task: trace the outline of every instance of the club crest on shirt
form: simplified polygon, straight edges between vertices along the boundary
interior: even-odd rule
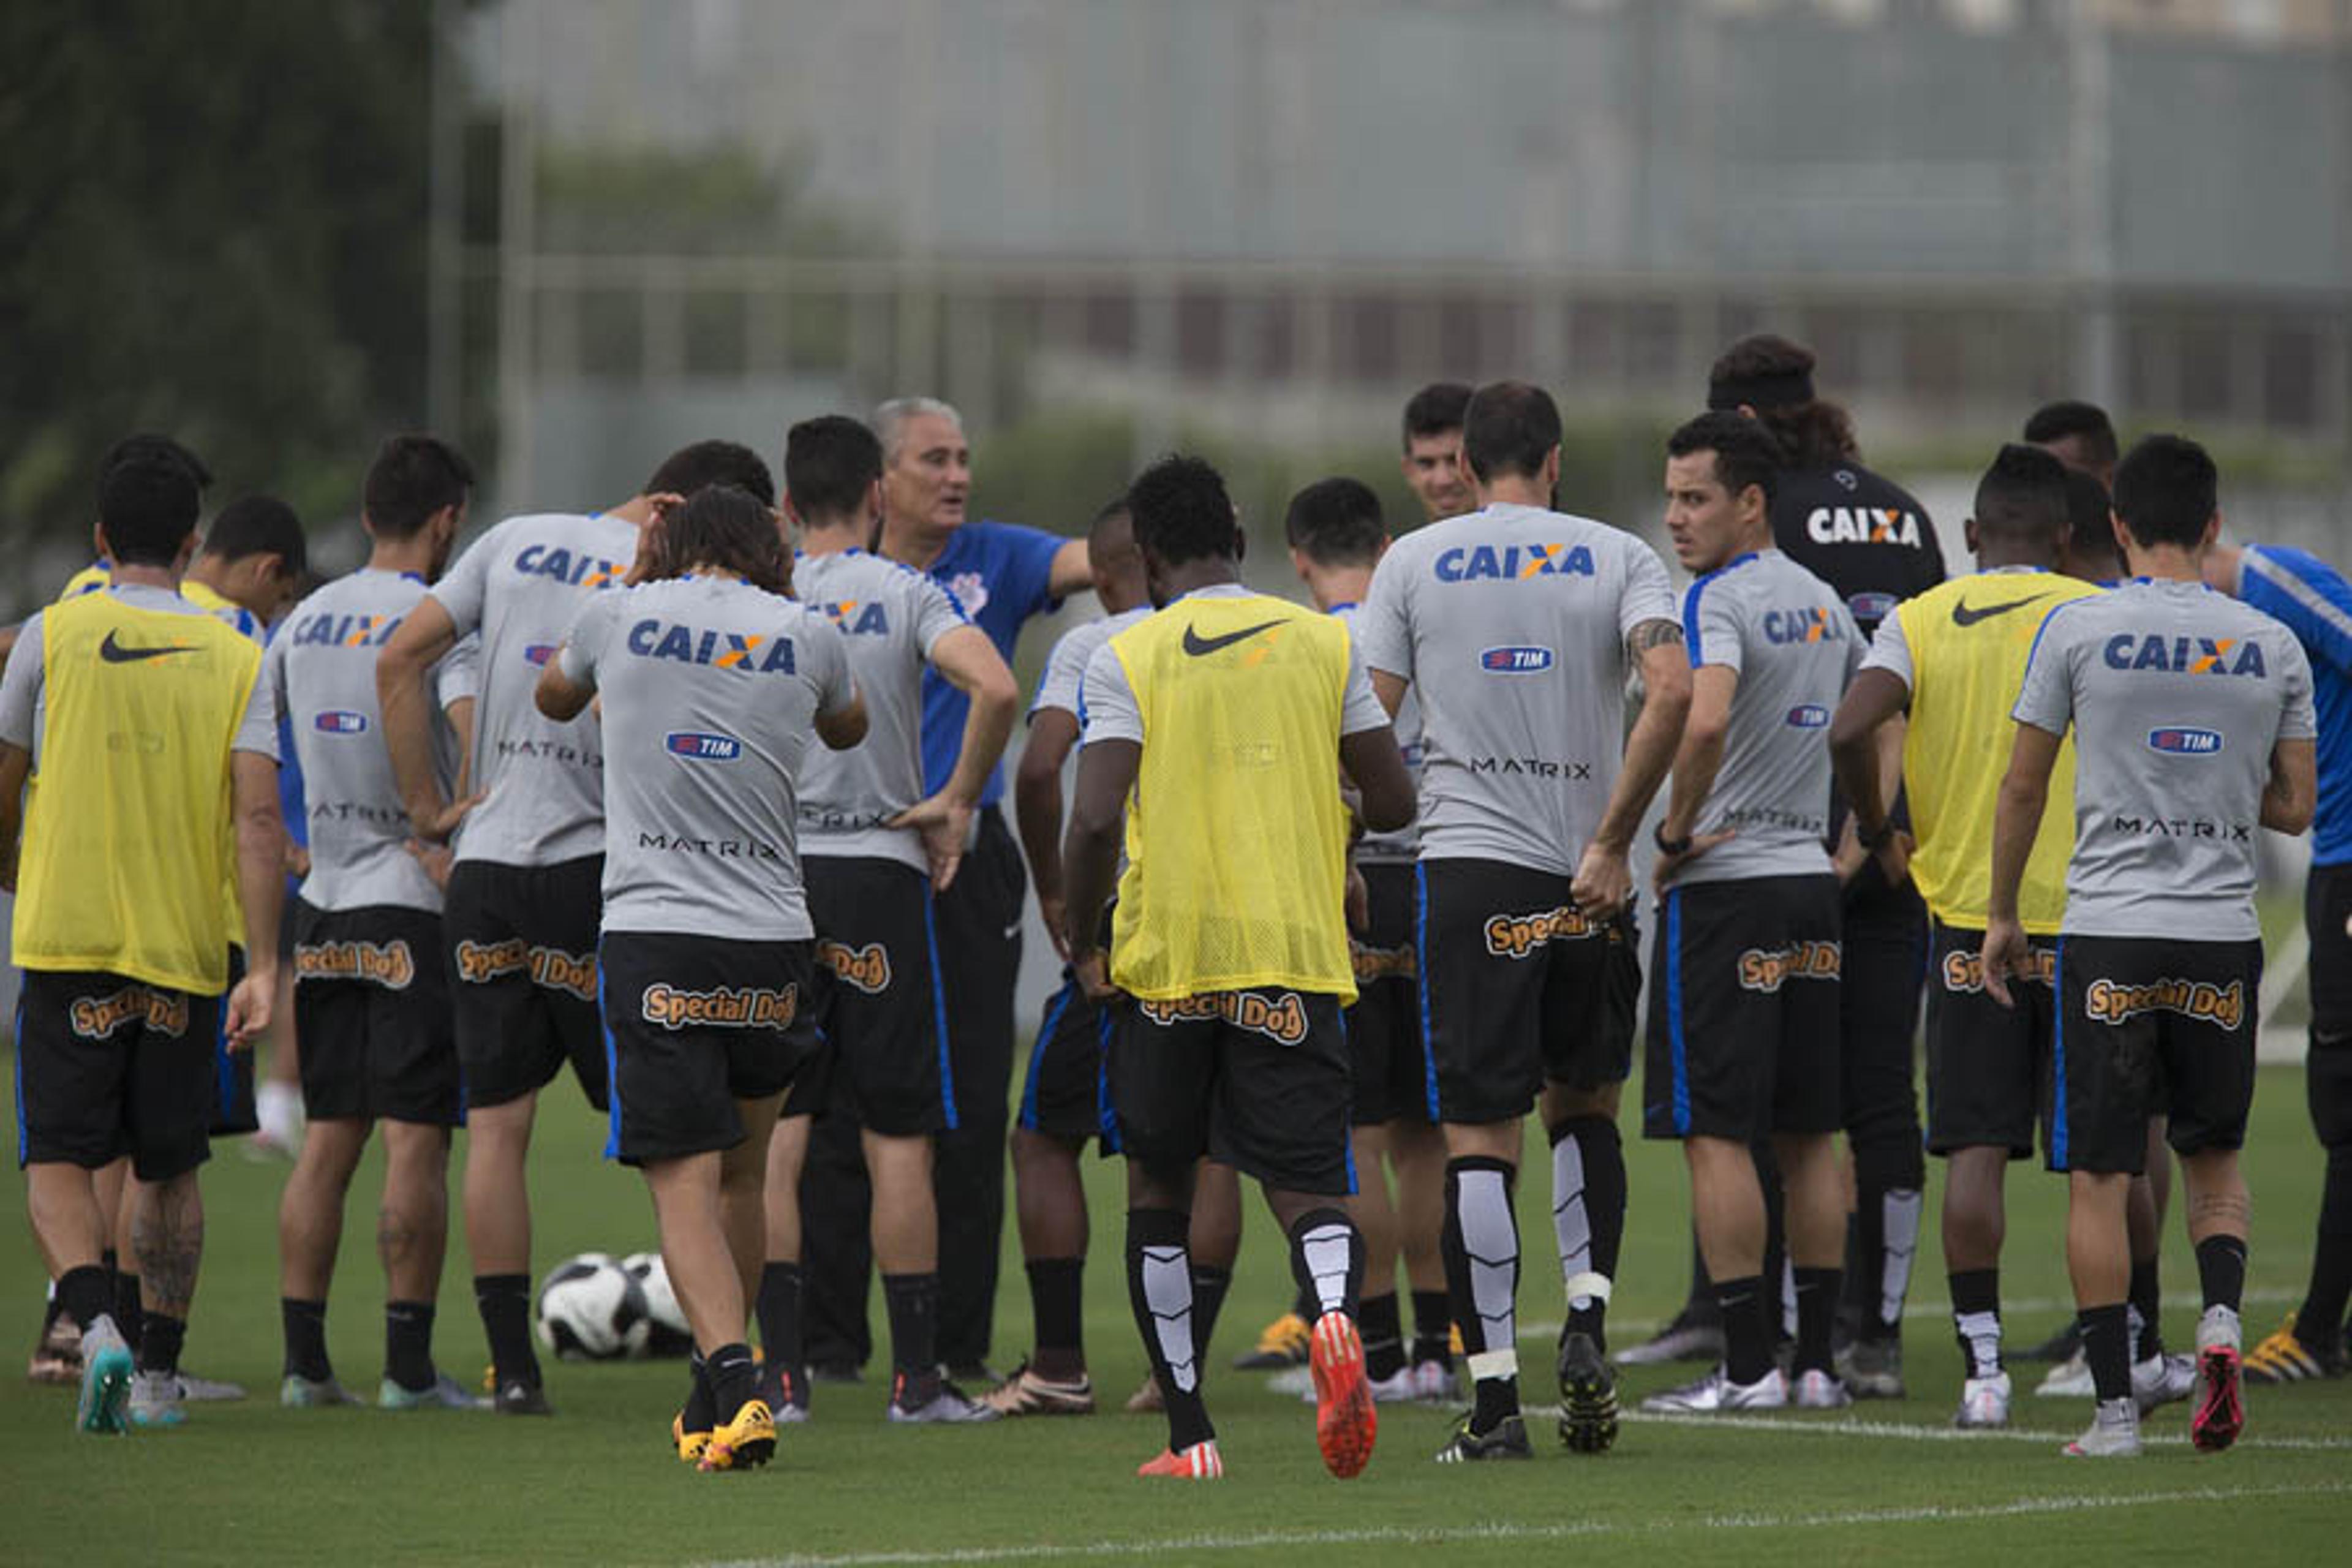
[[[2088,1017],[2115,1025],[2140,1014],[2161,1011],[2218,1024],[2223,1028],[2234,1031],[2246,1016],[2245,988],[2242,982],[2232,981],[2225,986],[2208,982],[2165,978],[2141,984],[2121,984],[2100,977],[2090,982],[2084,993],[2084,1009]]]
[[[977,571],[956,574],[947,584],[949,590],[968,616],[976,619],[989,601],[990,594],[984,578]]]
[[[1270,995],[1254,992],[1219,992],[1166,1000],[1140,1000],[1137,1005],[1147,1019],[1160,1026],[1216,1019],[1259,1033],[1285,1046],[1294,1046],[1306,1039],[1307,1024],[1303,999],[1294,991]]]
[[[878,994],[889,988],[892,975],[887,951],[878,941],[856,949],[835,941],[823,940],[816,944],[814,959],[848,984],[867,994]]]
[[[70,1010],[69,1022],[75,1036],[100,1041],[110,1037],[134,1021],[166,1036],[177,1037],[185,1032],[190,1017],[189,998],[184,994],[135,984],[101,998],[77,998]]]
[[[1738,983],[1743,989],[1769,994],[1777,993],[1788,979],[1837,979],[1842,971],[1842,944],[1836,942],[1803,941],[1780,950],[1749,949],[1740,954],[1738,968]]]

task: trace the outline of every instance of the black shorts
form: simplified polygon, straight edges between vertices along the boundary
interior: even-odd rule
[[[233,943],[228,950],[227,981],[216,1016],[213,1059],[214,1083],[209,1133],[215,1137],[244,1135],[259,1130],[254,1056],[251,1048],[231,1049],[227,1033],[226,994],[241,982],[247,971],[244,949]]]
[[[1422,1025],[1416,923],[1417,892],[1415,868],[1408,863],[1378,863],[1360,867],[1368,892],[1369,916],[1366,932],[1349,935],[1358,1000],[1344,1015],[1354,1074],[1353,1120],[1358,1126],[1375,1126],[1403,1118],[1425,1125],[1433,1120],[1427,1094],[1427,1062]]]
[[[451,1011],[447,951],[439,917],[415,909],[389,906],[329,912],[298,901],[293,910],[295,1009],[300,1043],[299,1068],[305,1110],[310,1120],[387,1120],[436,1126],[454,1126],[462,1122],[464,1108]]]
[[[1272,1189],[1340,1197],[1355,1192],[1349,1142],[1349,1064],[1338,995],[1259,988],[1164,1002],[1122,1001],[1116,1005],[1108,1062],[1111,1094],[1123,1152],[1153,1172],[1188,1170],[1203,1154],[1257,1179]]]
[[[807,1005],[814,966],[813,942],[805,941],[744,942],[694,934],[622,931],[604,935],[600,952],[612,1092],[607,1156],[632,1164],[732,1149],[748,1136],[738,1102],[782,1093],[820,1049]]]
[[[1424,1009],[1424,1102],[1433,1120],[1459,1124],[1494,1123],[1524,1116],[1548,1081],[1586,1090],[1622,1082],[1630,1069],[1635,1005],[1641,984],[1637,934],[1630,910],[1604,922],[1591,922],[1572,904],[1570,877],[1486,859],[1436,859],[1418,866],[1417,946]]]
[[[1716,1137],[1748,1143],[1771,1133],[1831,1134],[1842,1127],[1839,973],[1842,963],[1839,888],[1827,873],[1697,883],[1669,889],[1661,905],[1646,1034],[1644,1132],[1652,1138]]]
[[[1927,957],[1928,918],[1924,901],[1910,882],[1889,887],[1874,857],[1866,860],[1842,891],[1840,980],[1843,1126],[1855,1146],[1893,1145],[1915,1158],[1921,1133],[1916,1086],[1917,1037]]]
[[[1024,1086],[1017,1124],[1024,1129],[1053,1138],[1078,1141],[1096,1137],[1105,1156],[1119,1152],[1116,1119],[1112,1113],[1106,1058],[1113,1023],[1109,1010],[1097,1006],[1066,969],[1062,984],[1048,1000],[1033,1047]]]
[[[2311,867],[2305,888],[2305,915],[2310,951],[2308,974],[2313,1041],[2352,1045],[2352,864]]]
[[[23,972],[16,1031],[19,1163],[68,1163],[95,1170],[127,1153],[140,1180],[159,1183],[194,1169],[209,1156],[208,1131],[215,1102],[215,1056],[222,998],[169,990],[105,972]]]
[[[795,1091],[788,1115],[838,1110],[852,1112],[866,1129],[889,1136],[925,1135],[955,1126],[930,891],[927,874],[887,858],[811,858],[803,862],[807,907],[816,931],[810,1016],[825,1049],[822,1095]]]
[[[569,1060],[591,1104],[607,1108],[605,1049],[597,1007],[597,958],[602,856],[591,856],[544,868],[463,861],[451,871],[442,923],[450,955],[455,1036],[468,1107],[509,1103],[549,1084]]]
[[[2031,1156],[2036,1121],[2047,1118],[2056,937],[2030,938],[2036,971],[2033,978],[2012,977],[2009,983],[2014,1006],[2004,1007],[1983,988],[1980,958],[1983,931],[1934,923],[1931,928],[1927,1010],[1927,1147],[1938,1156],[1972,1147],[2005,1147],[2012,1159]]]
[[[2144,1170],[2150,1118],[2168,1117],[2168,1142],[2179,1154],[2242,1148],[2253,1089],[2259,991],[2263,958],[2260,940],[2221,942],[2067,935],[2059,943],[2056,981],[2058,1012],[2053,1048],[2053,1104],[2049,1162],[2052,1170],[2138,1174]]]

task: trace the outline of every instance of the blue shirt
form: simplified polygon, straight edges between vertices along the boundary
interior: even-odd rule
[[[990,638],[1009,666],[1022,626],[1029,618],[1055,607],[1059,601],[1050,593],[1054,557],[1068,540],[1043,530],[982,520],[958,527],[928,574],[950,591],[965,613]],[[924,671],[921,742],[926,792],[937,793],[954,772],[969,709],[969,699],[931,668]],[[987,781],[980,805],[996,805],[1003,792],[1003,772],[1001,761]]]
[[[2287,626],[2303,646],[2311,666],[2317,725],[2317,796],[2312,831],[2314,864],[2336,865],[2352,862],[2352,584],[2332,566],[2305,552],[2279,546],[2248,546],[2242,553],[2239,597]]]

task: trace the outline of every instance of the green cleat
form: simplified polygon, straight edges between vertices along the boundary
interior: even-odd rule
[[[355,1405],[362,1403],[331,1376],[323,1381],[312,1380],[299,1374],[289,1373],[285,1376],[280,1388],[280,1405],[286,1408],[313,1408],[341,1405]]]
[[[110,1317],[100,1317],[85,1334],[82,1341],[82,1374],[76,1419],[77,1430],[96,1435],[117,1435],[128,1430],[128,1407],[134,1371],[131,1354]]]
[[[388,1376],[382,1381],[377,1403],[380,1409],[388,1411],[405,1411],[424,1409],[488,1410],[491,1400],[473,1394],[448,1374],[437,1372],[434,1382],[423,1389],[410,1390]]]

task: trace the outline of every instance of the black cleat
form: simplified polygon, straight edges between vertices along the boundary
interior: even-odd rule
[[[1619,1428],[1619,1407],[1613,1373],[1590,1336],[1580,1333],[1566,1334],[1559,1352],[1558,1373],[1562,1407],[1558,1431],[1564,1446],[1574,1452],[1594,1454],[1604,1452],[1613,1446]]]
[[[502,1415],[547,1416],[555,1414],[541,1386],[515,1379],[499,1384],[494,1395],[493,1406],[496,1413]]]
[[[1471,1413],[1459,1417],[1449,1442],[1434,1455],[1435,1462],[1445,1464],[1503,1459],[1531,1459],[1532,1450],[1521,1415],[1515,1414],[1503,1419],[1491,1432],[1481,1433],[1473,1429]]]

